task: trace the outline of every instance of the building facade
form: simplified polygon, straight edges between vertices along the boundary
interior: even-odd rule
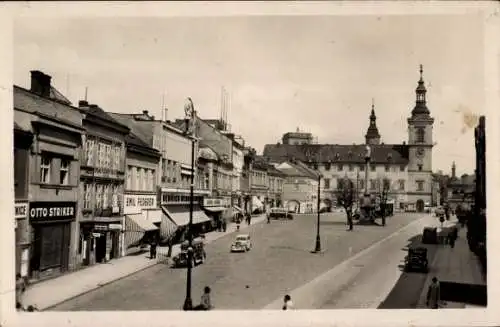
[[[116,121],[97,105],[89,104],[85,101],[80,101],[79,106],[85,113],[83,124],[85,131],[83,138],[83,149],[81,157],[80,192],[79,210],[80,220],[80,226],[78,255],[82,265],[92,265],[96,263],[104,263],[119,257],[123,254],[124,221],[123,200],[125,177],[125,162],[126,146],[125,139],[131,130],[127,127]]]
[[[124,224],[125,225],[122,250],[124,256],[141,250],[143,246],[153,240],[159,240],[159,229],[162,219],[162,213],[157,204],[157,171],[161,155],[158,151],[150,147],[131,132],[126,138],[127,151],[126,152],[126,161],[125,188],[123,201],[125,220]]]
[[[33,133],[29,130],[25,130],[20,126],[14,122],[14,158],[13,162],[14,180],[15,210],[15,243],[16,241],[15,258],[16,262],[15,267],[15,272],[23,277],[27,277],[29,272],[30,238],[30,229],[28,217],[29,197],[29,168],[31,148],[33,140]]]
[[[74,269],[77,264],[75,256],[78,246],[77,206],[78,194],[79,161],[83,129],[82,124],[83,115],[79,109],[71,106],[70,102],[51,85],[51,77],[39,71],[32,71],[30,91],[14,85],[14,120],[19,129],[33,136],[29,153],[25,152],[29,144],[29,135],[25,135],[24,150],[15,153],[18,176],[29,172],[29,187],[23,189],[22,182],[16,187],[18,197],[22,200],[17,211],[19,218],[18,230],[20,253],[20,269],[22,274],[27,274],[33,279],[41,279]]]
[[[381,182],[385,179],[390,182],[390,190],[388,196],[388,201],[394,202],[395,208],[410,211],[423,211],[426,203],[432,203],[432,178],[433,120],[427,107],[426,92],[421,68],[417,89],[415,105],[407,121],[408,127],[408,143],[396,144],[386,144],[381,142],[381,137],[376,124],[375,107],[373,103],[369,120],[369,125],[365,138],[365,144],[352,145],[314,144],[307,142],[308,137],[304,137],[303,142],[298,142],[297,138],[283,137],[284,144],[269,144],[264,147],[263,155],[276,163],[292,160],[301,161],[322,174],[321,199],[326,204],[335,202],[338,180],[346,177],[352,180],[361,197],[366,188],[373,196],[379,192]],[[365,167],[365,155],[367,144],[371,150],[368,172]],[[369,185],[364,185],[367,176]]]
[[[297,162],[286,161],[277,165],[276,168],[283,173],[285,177],[283,182],[282,195],[283,206],[290,212],[301,213],[314,213],[317,209],[318,173],[309,170],[297,164]]]

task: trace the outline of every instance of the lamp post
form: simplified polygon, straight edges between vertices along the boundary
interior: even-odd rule
[[[194,183],[195,149],[195,144],[196,140],[195,135],[195,126],[196,112],[192,100],[189,96],[184,107],[185,112],[186,134],[191,135],[191,167],[190,190],[190,201],[189,220],[187,238],[188,236],[188,257],[187,268],[186,291],[186,296],[183,307],[183,310],[187,311],[193,309],[193,305],[191,296],[193,259],[193,249],[192,245],[193,237],[192,231],[193,219],[194,193]]]
[[[319,158],[320,153],[318,152],[317,164],[318,172],[318,176],[317,183],[318,181],[317,190],[317,222],[315,248],[311,253],[320,253],[322,249],[321,248],[320,227],[320,201],[321,203],[320,196],[320,189],[321,175],[319,172],[320,156]]]
[[[364,199],[363,203],[365,214],[364,220],[368,219],[371,220],[371,201],[368,187],[369,181],[369,174],[371,155],[371,149],[369,145],[366,145],[365,160],[365,182]]]

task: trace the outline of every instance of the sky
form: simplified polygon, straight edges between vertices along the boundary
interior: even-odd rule
[[[297,130],[311,132],[320,143],[341,144],[363,143],[373,99],[382,142],[399,144],[407,140],[407,120],[415,103],[415,90],[419,76],[419,64],[423,65],[427,91],[428,108],[435,119],[434,132],[433,170],[450,173],[452,161],[456,162],[458,174],[474,172],[474,126],[476,116],[485,112],[483,27],[481,17],[469,15],[368,16],[261,16],[134,18],[75,18],[69,19],[19,18],[14,21],[14,84],[30,88],[30,70],[40,70],[52,76],[52,84],[75,104],[84,98],[87,86],[87,100],[110,112],[135,113],[147,110],[158,118],[162,115],[162,102],[168,109],[167,119],[183,118],[185,98],[191,97],[201,118],[219,118],[221,109],[221,87],[228,92],[227,118],[233,132],[242,136],[246,143],[261,153],[265,144],[280,142],[283,133]]]

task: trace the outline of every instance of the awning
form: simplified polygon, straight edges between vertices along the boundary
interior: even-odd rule
[[[165,210],[162,206],[162,213],[160,227],[160,237],[162,241],[167,241],[173,237],[178,228],[176,224],[171,220],[167,214],[166,209]]]
[[[184,226],[189,224],[190,215],[189,208],[185,211],[179,212],[174,212],[176,213],[170,212],[165,206],[161,206],[164,211],[173,222],[178,226]],[[199,210],[195,210],[194,212],[193,210],[193,224],[197,224],[202,223],[207,221],[211,221],[211,220],[203,211]]]
[[[226,210],[228,208],[222,207],[205,207],[205,210],[212,212],[221,212]]]
[[[143,213],[138,214],[126,215],[125,220],[124,240],[126,249],[133,247],[139,246],[143,243],[146,232],[151,231],[159,229],[144,218]]]
[[[159,229],[149,221],[147,221],[143,215],[143,213],[138,213],[140,214],[136,214],[126,215],[126,231],[145,231],[143,232]],[[129,223],[128,225],[127,223],[127,219]]]
[[[146,220],[152,223],[157,223],[161,222],[162,216],[163,214],[161,209],[143,209],[142,212],[143,216],[147,219]]]

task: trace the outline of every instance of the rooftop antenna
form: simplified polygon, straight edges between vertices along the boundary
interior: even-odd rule
[[[162,121],[165,121],[166,120],[165,113],[165,108],[164,104],[165,96],[165,91],[164,93],[163,91],[162,96],[161,113]]]

